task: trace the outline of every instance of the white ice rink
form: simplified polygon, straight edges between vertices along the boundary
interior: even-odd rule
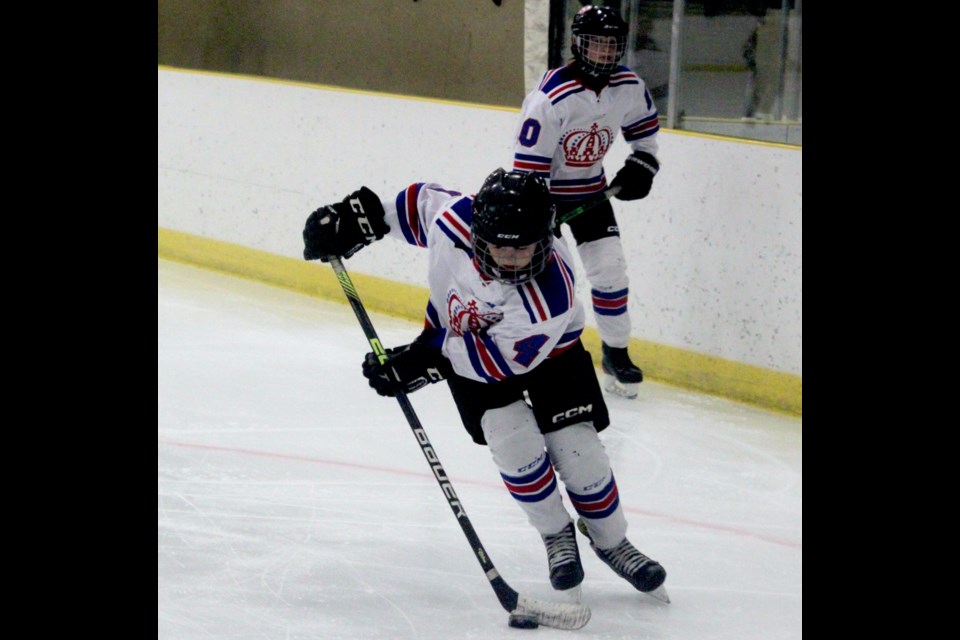
[[[613,425],[600,435],[610,456],[634,545],[664,565],[672,604],[663,604],[637,592],[605,566],[580,537],[584,567],[583,602],[592,608],[592,620],[580,631],[508,628],[507,619],[445,500],[396,401],[370,391],[359,369],[368,345],[349,306],[158,259],[158,640],[386,639],[540,639],[785,640],[802,638],[802,420],[647,381],[636,400],[607,397]],[[446,386],[441,382],[409,397],[487,552],[505,580],[523,595],[552,600],[544,546],[504,487],[485,447],[474,445],[462,427]],[[420,331],[416,323],[371,313],[385,346],[407,343]]]

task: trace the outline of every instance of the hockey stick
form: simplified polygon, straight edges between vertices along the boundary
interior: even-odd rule
[[[539,624],[554,628],[572,630],[581,628],[590,620],[591,612],[587,606],[570,603],[554,603],[526,598],[509,586],[499,574],[484,548],[428,438],[406,394],[398,391],[396,398],[422,451],[444,495],[499,601],[507,612],[524,616],[534,616]],[[330,263],[372,349],[382,363],[386,361],[387,356],[370,319],[346,270],[338,257],[330,257]]]
[[[621,191],[622,186],[617,186],[605,190],[600,196],[564,214],[556,223],[558,225],[565,223],[585,212],[607,201],[617,195]]]

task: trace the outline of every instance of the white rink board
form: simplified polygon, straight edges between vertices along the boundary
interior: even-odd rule
[[[473,193],[493,168],[510,166],[516,111],[286,83],[158,68],[158,226],[300,259],[302,222],[315,207],[338,200],[364,184],[386,198],[413,182],[430,181]],[[614,202],[629,265],[633,335],[639,339],[787,373],[802,376],[802,153],[800,149],[661,130],[659,155],[662,167],[649,197],[636,203]],[[390,240],[362,251],[347,264],[352,271],[425,286],[426,253]],[[614,175],[629,150],[619,138],[604,162],[608,175]],[[581,286],[578,293],[589,308],[589,287]]]

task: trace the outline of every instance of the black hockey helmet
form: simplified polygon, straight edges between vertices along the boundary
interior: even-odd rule
[[[608,76],[616,69],[625,52],[628,32],[628,26],[617,10],[607,6],[587,5],[579,10],[573,20],[571,49],[577,64],[582,71],[593,77]],[[587,52],[594,40],[609,36],[615,37],[616,52],[612,60],[598,62],[588,58]]]
[[[531,279],[543,271],[547,264],[552,246],[555,212],[545,180],[536,174],[514,171],[507,172],[500,167],[489,175],[474,198],[471,231],[475,261],[480,272],[502,283],[519,284]],[[533,254],[528,264],[515,268],[501,266],[491,252],[490,248],[512,247],[516,248],[527,247],[534,244]]]

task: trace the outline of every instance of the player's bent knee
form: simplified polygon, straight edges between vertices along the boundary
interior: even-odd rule
[[[507,406],[486,411],[481,419],[481,426],[488,446],[494,449],[500,449],[504,443],[517,437],[532,434],[540,435],[539,429],[532,412],[525,402],[517,401]]]
[[[546,435],[545,440],[547,448],[556,470],[567,487],[578,492],[584,492],[597,483],[601,483],[609,477],[610,471],[609,459],[601,441],[592,425],[587,423],[577,423]]]
[[[595,287],[600,283],[613,287],[627,287],[627,263],[619,237],[610,237],[588,242],[578,246],[578,250],[589,281]]]

